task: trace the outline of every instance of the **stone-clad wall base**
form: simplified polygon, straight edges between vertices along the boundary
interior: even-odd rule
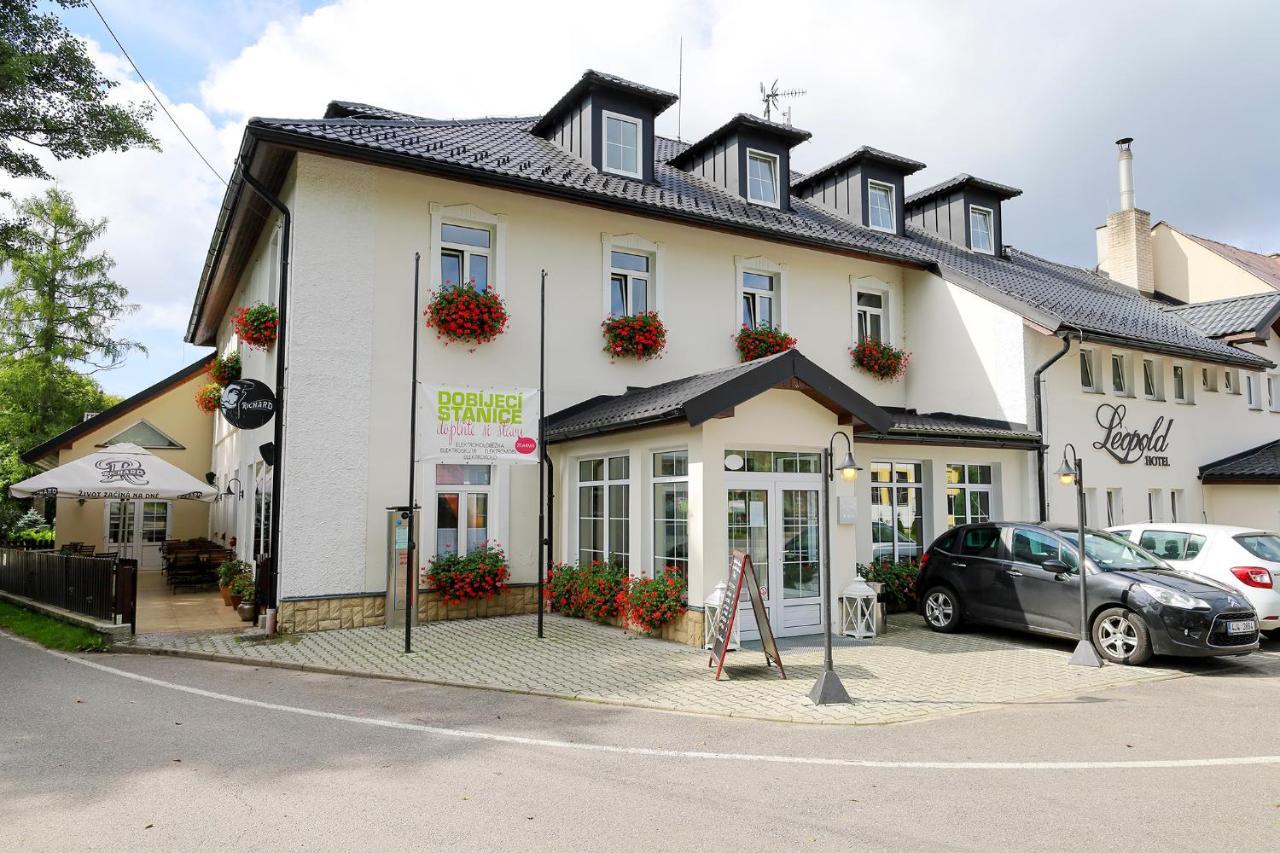
[[[703,612],[699,611],[687,610],[682,616],[665,625],[656,636],[662,639],[701,648],[704,644],[704,631]]]
[[[533,586],[523,587],[508,587],[491,599],[472,600],[456,606],[447,606],[436,592],[421,592],[418,601],[418,622],[426,622],[528,614],[537,612],[537,588]]]
[[[326,599],[313,599],[281,602],[277,614],[278,630],[288,633],[301,633],[346,628],[368,627],[385,624],[385,595],[356,596]]]

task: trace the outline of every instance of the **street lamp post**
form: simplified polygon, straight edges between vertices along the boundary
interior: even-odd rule
[[[823,478],[823,552],[821,563],[821,604],[823,613],[824,667],[823,671],[808,695],[815,705],[853,703],[833,667],[832,640],[831,574],[830,565],[832,559],[830,529],[831,520],[830,505],[830,482],[834,480],[835,471],[839,470],[843,479],[850,482],[856,480],[859,470],[853,456],[851,440],[843,431],[836,430],[824,451]],[[843,438],[846,445],[846,453],[839,467],[834,466],[834,445],[837,437]]]
[[[1069,665],[1101,667],[1102,662],[1092,643],[1088,621],[1086,556],[1085,545],[1085,505],[1082,469],[1083,465],[1072,443],[1067,443],[1064,448],[1063,463],[1055,473],[1060,483],[1066,486],[1075,485],[1077,497],[1077,530],[1080,618],[1079,641],[1069,661]]]

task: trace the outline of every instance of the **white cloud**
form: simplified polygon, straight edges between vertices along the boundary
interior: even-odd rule
[[[204,54],[188,61],[212,61],[199,87],[200,103],[170,106],[216,167],[228,174],[248,116],[319,116],[329,99],[358,100],[435,117],[538,113],[546,108],[589,66],[674,91],[677,85],[677,44],[684,36],[683,136],[696,138],[738,111],[759,111],[760,81],[808,90],[791,103],[796,124],[815,133],[795,154],[796,168],[812,168],[866,143],[929,162],[915,188],[965,170],[1027,190],[1007,210],[1006,233],[1012,243],[1078,263],[1092,262],[1092,228],[1116,202],[1113,138],[1136,136],[1138,200],[1157,217],[1252,247],[1280,249],[1273,226],[1280,169],[1270,151],[1279,121],[1266,106],[1280,87],[1280,63],[1268,62],[1280,6],[1257,1],[1228,7],[1059,2],[778,3],[774,0],[660,0],[643,6],[590,2],[490,2],[483,5],[385,0],[342,0],[302,16],[286,0],[264,7],[237,0],[227,20],[255,34],[235,57],[221,61]],[[134,390],[176,369],[197,351],[176,342],[202,266],[223,189],[159,114],[152,124],[165,152],[138,151],[58,164],[53,170],[89,214],[112,218],[106,245],[119,262],[118,276],[148,308],[123,325],[152,343],[153,355],[103,379],[115,390]],[[123,61],[94,47],[94,54],[126,100],[147,97]],[[189,44],[211,20],[191,15],[168,20],[167,45]],[[674,136],[678,111],[674,106],[660,121],[660,131]],[[1231,204],[1204,204],[1221,196],[1225,174]]]

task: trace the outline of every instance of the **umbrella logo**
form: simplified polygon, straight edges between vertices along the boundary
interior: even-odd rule
[[[145,478],[146,472],[141,463],[135,460],[123,459],[104,459],[96,462],[94,466],[103,472],[100,483],[105,484],[116,482],[124,482],[134,486],[147,485],[149,481]]]

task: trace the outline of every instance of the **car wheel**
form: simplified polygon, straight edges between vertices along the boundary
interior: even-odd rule
[[[1145,663],[1152,656],[1152,648],[1148,632],[1141,618],[1130,611],[1119,607],[1106,610],[1099,614],[1093,623],[1092,636],[1095,647],[1108,661],[1119,664],[1138,665]]]
[[[945,633],[954,633],[961,627],[962,619],[960,603],[955,593],[949,587],[937,586],[929,589],[924,598],[923,615],[928,626],[935,631]]]

